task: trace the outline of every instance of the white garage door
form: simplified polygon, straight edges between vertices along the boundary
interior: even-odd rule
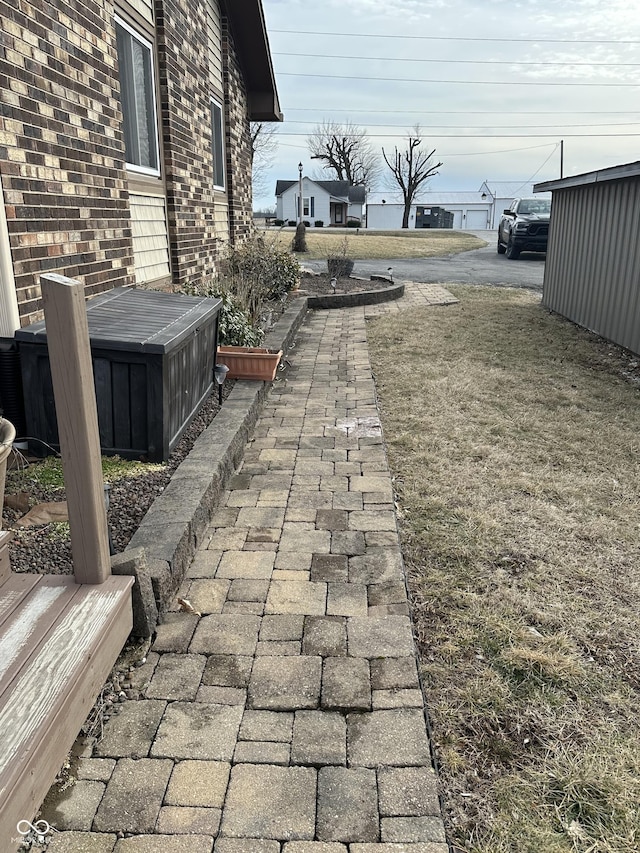
[[[468,210],[466,217],[466,229],[478,229],[483,230],[487,228],[487,212],[484,210]]]

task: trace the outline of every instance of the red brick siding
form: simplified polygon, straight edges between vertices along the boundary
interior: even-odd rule
[[[133,283],[133,259],[117,75],[113,6],[73,0],[54,4],[41,0],[0,0],[0,161],[21,322],[24,326],[42,316],[38,275],[51,270],[82,280],[89,295],[120,285]]]

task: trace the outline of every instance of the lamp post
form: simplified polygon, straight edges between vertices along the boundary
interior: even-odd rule
[[[302,197],[303,187],[302,177],[303,169],[303,165],[300,161],[298,165],[299,175],[299,188],[298,211],[298,216],[297,220],[299,225],[302,221],[303,211],[303,201]]]
[[[214,369],[214,378],[218,385],[219,391],[219,405],[222,406],[222,390],[225,379],[227,374],[229,370],[228,366],[224,364],[215,364]]]

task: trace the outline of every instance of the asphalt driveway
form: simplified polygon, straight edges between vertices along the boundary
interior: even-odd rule
[[[503,255],[498,255],[496,250],[497,232],[493,231],[473,231],[475,235],[486,241],[488,245],[480,249],[439,258],[380,260],[356,260],[354,274],[367,277],[374,274],[387,274],[388,267],[392,267],[394,279],[430,283],[456,283],[525,288],[542,291],[545,255],[523,252],[518,260],[509,260]],[[304,261],[303,265],[319,272],[326,272],[326,261]]]

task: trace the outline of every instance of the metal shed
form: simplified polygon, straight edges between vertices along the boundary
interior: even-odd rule
[[[542,305],[611,341],[636,353],[640,353],[640,242],[638,236],[640,225],[640,161],[535,185],[534,192],[551,191],[553,201],[543,289]]]

